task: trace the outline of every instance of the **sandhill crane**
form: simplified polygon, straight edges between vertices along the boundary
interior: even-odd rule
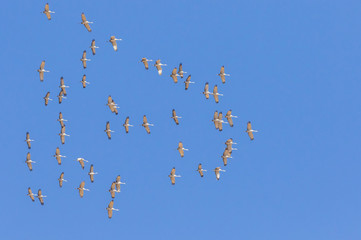
[[[84,13],[82,13],[81,16],[82,21],[81,24],[83,24],[90,33],[92,31],[89,24],[90,24],[94,23],[92,22],[87,21]]]
[[[223,170],[219,167],[217,167],[212,171],[214,171],[217,179],[218,181],[220,178],[220,172],[224,172],[227,170]]]
[[[30,139],[30,135],[28,131],[26,134],[26,140],[25,140],[27,144],[29,150],[30,148],[31,150],[31,142],[35,140]]]
[[[219,96],[223,96],[223,94],[218,93],[218,88],[216,84],[213,89],[213,93],[212,94],[214,97],[216,103],[220,102],[219,101],[218,95]]]
[[[119,108],[110,95],[108,97],[108,103],[106,105],[110,108],[111,112],[116,113],[114,114],[118,115],[118,111],[117,108]]]
[[[163,64],[159,61],[161,60],[159,58],[154,65],[157,69],[158,70],[158,74],[161,75],[162,75],[162,67],[160,66],[167,66],[167,64]]]
[[[59,89],[60,87],[63,91],[64,96],[68,95],[67,94],[66,91],[66,88],[69,88],[69,86],[66,86],[64,83],[64,78],[62,77],[60,78],[60,82]]]
[[[94,169],[93,164],[91,164],[89,173],[88,174],[90,177],[91,182],[93,183],[94,181],[94,175],[99,174],[96,172],[94,172]]]
[[[173,169],[171,171],[170,175],[167,176],[170,177],[172,184],[173,185],[175,185],[175,178],[178,177],[182,177],[180,175],[176,175],[175,173],[176,171],[174,166]]]
[[[237,116],[233,116],[232,114],[232,110],[228,110],[230,111],[227,111],[226,116],[226,118],[231,128],[232,127],[234,126],[233,123],[232,117],[235,118],[239,118]]]
[[[223,115],[221,111],[218,116],[218,130],[221,131],[223,130],[223,126],[222,123],[228,124],[226,123],[228,122],[223,121]]]
[[[90,84],[90,82],[87,82],[86,79],[86,74],[84,74],[81,81],[83,88],[86,88],[86,84]]]
[[[120,41],[123,39],[118,39],[114,37],[116,36],[111,36],[110,40],[108,41],[112,44],[114,51],[117,51],[117,45],[116,41]]]
[[[113,208],[114,202],[114,200],[111,200],[107,208],[106,209],[108,212],[108,218],[111,219],[112,217],[113,211],[112,213],[113,209],[115,211],[119,211],[119,209],[117,209]]]
[[[48,196],[42,195],[41,189],[39,189],[37,194],[37,198],[38,198],[42,206],[43,205],[44,205],[43,197],[44,198]]]
[[[45,106],[49,105],[48,104],[49,99],[51,101],[53,100],[49,98],[50,94],[50,92],[47,92],[47,93],[43,99],[45,100]]]
[[[65,99],[67,98],[62,95],[64,95],[64,91],[61,89],[58,96],[57,95],[59,104],[63,103],[62,102],[63,97]]]
[[[178,73],[181,78],[183,78],[184,74],[184,73],[188,73],[186,72],[184,72],[182,68],[182,62],[181,64],[180,62],[179,67]]]
[[[259,132],[257,130],[253,130],[251,124],[250,120],[247,124],[247,128],[246,132],[247,132],[250,138],[250,140],[254,140],[253,132]]]
[[[87,66],[86,62],[88,61],[91,61],[91,59],[87,59],[86,56],[86,50],[84,50],[82,56],[83,57],[79,60],[82,61],[83,67],[85,70]]]
[[[63,182],[67,182],[68,181],[64,179],[64,172],[62,172],[58,180],[59,182],[59,187],[62,187],[63,183]]]
[[[111,197],[114,198],[115,198],[115,192],[117,191],[116,188],[116,182],[112,182],[111,186],[109,190],[110,194],[111,192]]]
[[[127,184],[125,182],[121,182],[121,178],[120,175],[118,175],[115,182],[116,184],[117,192],[120,192],[121,184],[125,184],[123,185]]]
[[[178,81],[177,76],[181,76],[177,74],[177,68],[176,67],[172,70],[172,74],[169,76],[173,79],[174,83],[177,83]]]
[[[152,124],[148,123],[146,116],[145,114],[143,117],[143,124],[140,126],[143,126],[146,130],[148,134],[150,134],[150,130],[149,126],[155,126]]]
[[[58,146],[56,149],[55,155],[52,156],[55,157],[58,163],[58,165],[61,165],[61,159],[62,157],[65,158],[67,157],[60,154],[60,150]]]
[[[176,115],[176,112],[174,108],[172,111],[172,115],[171,119],[172,117],[175,122],[177,126],[178,124],[179,126],[179,122],[178,119],[181,118],[183,117],[181,117]]]
[[[217,75],[220,76],[223,84],[225,83],[225,76],[230,76],[230,74],[226,74],[224,70],[224,66],[222,66],[219,74]]]
[[[51,72],[49,71],[44,69],[45,65],[45,61],[43,60],[41,63],[40,67],[37,71],[39,72],[40,80],[42,83],[44,79],[44,72]]]
[[[237,150],[237,148],[232,148],[232,145],[236,145],[238,143],[233,142],[233,139],[232,138],[228,139],[225,143],[227,146],[227,150],[228,148],[229,153],[232,153],[233,150]]]
[[[35,202],[34,195],[36,198],[37,195],[33,193],[32,192],[31,188],[29,186],[28,191],[27,197],[28,195],[34,203],[34,200]]]
[[[209,92],[209,84],[207,81],[204,88],[204,90],[203,94],[205,95],[206,99],[208,99],[210,94],[211,94],[213,93]]]
[[[181,142],[178,143],[178,148],[177,149],[179,152],[182,158],[183,156],[184,158],[184,151],[188,151],[190,150],[183,147],[183,143]]]
[[[31,155],[29,151],[27,154],[26,161],[24,162],[26,162],[28,167],[31,172],[32,170],[32,163],[36,163],[36,162],[31,160]]]
[[[41,13],[44,13],[49,21],[50,19],[51,21],[51,13],[56,13],[54,12],[49,10],[49,5],[47,2],[44,9],[45,10]]]
[[[95,55],[96,53],[96,49],[100,47],[96,46],[95,45],[95,40],[93,39],[91,43],[91,46],[90,47],[92,51],[92,54]]]
[[[83,170],[84,168],[84,162],[89,162],[83,158],[77,158],[76,161],[78,161],[80,164],[82,168]]]
[[[147,63],[153,61],[153,60],[145,58],[142,58],[140,62],[142,62],[144,65],[146,70],[150,69],[149,68],[149,64]]]
[[[62,112],[59,112],[59,119],[58,117],[57,122],[58,120],[62,128],[63,127],[65,126],[64,122],[68,121],[67,120],[63,118]]]
[[[212,120],[214,123],[216,129],[219,129],[219,122],[218,115],[219,117],[218,111],[215,111],[214,114],[213,120]]]
[[[103,131],[106,132],[107,136],[110,141],[111,138],[111,132],[115,132],[111,130],[110,129],[110,125],[109,120],[106,124],[106,130]]]
[[[64,124],[61,128],[61,132],[59,134],[61,141],[62,144],[65,144],[65,136],[71,136],[65,133],[65,126]]]
[[[228,150],[228,148],[225,148],[225,149],[222,156],[223,162],[225,167],[227,164],[227,162],[228,158],[232,158],[231,155],[231,154]]]
[[[79,188],[75,188],[79,190],[79,194],[81,198],[83,197],[84,193],[84,191],[91,191],[88,189],[84,188],[85,184],[85,180],[84,182],[83,180],[79,186]]]
[[[123,125],[125,128],[126,133],[130,132],[129,131],[129,127],[133,127],[133,125],[130,125],[129,122],[129,115],[126,119],[124,124]]]
[[[190,79],[191,79],[191,75],[189,75],[184,82],[185,84],[185,90],[188,90],[189,86],[189,84],[194,83],[196,82],[191,82]]]
[[[199,163],[198,168],[196,171],[198,171],[201,177],[202,177],[205,175],[202,173],[208,171],[203,169],[202,170],[202,165],[203,164]]]

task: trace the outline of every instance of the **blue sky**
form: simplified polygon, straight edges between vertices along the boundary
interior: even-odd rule
[[[1,3],[0,18],[2,53],[0,57],[1,86],[1,119],[0,149],[2,153],[0,235],[2,239],[35,239],[40,235],[45,239],[81,238],[94,239],[115,237],[125,239],[293,239],[361,239],[360,147],[360,69],[361,3],[357,1],[274,1],[114,1],[49,1],[50,9],[56,12],[50,22],[41,12],[46,2],[15,1]],[[219,182],[210,170],[222,165],[221,155],[225,146],[224,142],[231,137],[239,144]],[[111,198],[108,190],[118,173],[127,184],[116,197],[114,207],[121,209],[109,220],[105,209]],[[233,129],[225,124],[223,132],[216,131],[211,120],[215,110],[226,112],[230,108],[237,117]],[[174,84],[168,74],[181,62],[195,83],[186,92],[182,83]],[[44,107],[43,98],[48,90],[55,100],[61,75],[69,86],[67,99],[60,105],[54,100]],[[219,104],[201,95],[205,82],[219,86],[219,92],[224,94]],[[139,61],[143,57],[160,60],[168,65],[160,77],[152,66],[147,72]],[[84,71],[79,60],[84,49],[88,51],[93,38],[99,47]],[[24,161],[28,151],[24,141],[27,130],[35,141],[31,150],[34,171],[29,172]],[[61,146],[57,118],[60,110],[68,121],[66,145]],[[33,203],[26,195],[29,185],[35,191],[40,187],[47,196],[44,207],[37,201]],[[252,143],[244,132],[247,121],[252,121],[254,128],[260,130]],[[119,115],[115,117],[105,105],[109,94],[119,106]],[[83,179],[90,190],[81,200],[75,189]],[[46,69],[50,70],[41,84],[37,71],[42,60],[46,60]],[[154,125],[149,136],[141,126],[144,113]],[[82,11],[93,24],[91,34],[80,24]],[[217,75],[223,64],[231,75],[223,85]],[[173,187],[167,176],[173,166],[181,176]],[[58,146],[66,157],[60,167],[52,156]],[[122,38],[116,53],[107,41],[111,35]],[[103,131],[108,120],[115,132],[110,142]],[[182,160],[176,149],[180,140],[189,151]],[[127,115],[134,126],[126,136],[122,125]],[[99,174],[91,184],[87,173],[91,163]],[[173,107],[182,118],[178,127],[170,117]],[[68,181],[60,190],[57,180],[63,170]],[[82,157],[90,161],[83,171],[74,159]],[[209,171],[201,179],[196,171],[199,162]],[[83,73],[91,84],[84,90],[80,82]]]

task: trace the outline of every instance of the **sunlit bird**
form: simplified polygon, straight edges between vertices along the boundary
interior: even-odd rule
[[[215,111],[214,113],[213,120],[212,120],[214,124],[216,129],[219,129],[219,122],[218,115],[219,117],[218,111]]]
[[[44,73],[47,72],[51,72],[49,71],[44,69],[45,65],[45,61],[43,60],[41,63],[40,67],[37,71],[39,72],[40,81],[42,82],[44,79]]]
[[[149,126],[154,126],[154,124],[152,124],[148,123],[146,116],[145,114],[143,117],[143,124],[140,126],[143,126],[146,130],[148,134],[150,134],[150,130]]]
[[[230,111],[227,111],[226,116],[225,116],[230,126],[231,127],[235,126],[233,124],[233,119],[231,118],[238,118],[237,116],[233,116],[232,114],[232,110],[228,110]]]
[[[51,99],[50,98],[50,92],[47,92],[47,93],[44,98],[43,98],[45,102],[45,106],[47,106],[50,99],[51,102],[53,100]]]
[[[58,101],[60,105],[61,104],[64,97],[65,100],[66,98],[64,95],[64,91],[61,89],[57,97],[58,97]]]
[[[219,97],[217,96],[223,96],[223,94],[218,93],[218,88],[216,84],[213,89],[213,93],[212,94],[214,97],[216,103],[219,103]]]
[[[86,79],[86,74],[84,74],[81,81],[83,88],[86,88],[87,84],[90,84],[90,82],[87,82]]]
[[[37,198],[38,198],[42,206],[43,204],[44,206],[44,200],[42,199],[48,196],[42,195],[41,189],[39,189],[37,194]]]
[[[157,69],[158,70],[158,74],[161,75],[162,75],[162,67],[160,66],[167,66],[167,64],[163,64],[159,61],[161,60],[159,58],[154,65]]]
[[[177,119],[182,118],[181,116],[177,116],[176,113],[175,109],[173,109],[172,112],[172,117],[171,118],[175,121],[176,125],[179,125],[179,120]]]
[[[227,164],[227,162],[228,158],[232,158],[231,155],[231,154],[228,150],[228,148],[225,148],[225,149],[222,156],[223,162],[225,167]]]
[[[82,21],[81,24],[83,24],[90,33],[92,31],[89,24],[90,24],[94,23],[92,22],[87,21],[84,13],[82,13],[81,16]]]
[[[149,64],[147,63],[153,61],[153,60],[145,58],[142,58],[140,62],[142,62],[144,65],[146,70],[150,69],[149,68]]]
[[[28,191],[27,197],[28,195],[34,203],[34,200],[35,202],[34,195],[36,198],[37,195],[33,193],[32,192],[31,188],[29,186]]]
[[[177,68],[176,67],[172,70],[172,74],[169,76],[173,79],[174,83],[177,83],[178,81],[177,76],[181,76],[177,74]]]
[[[84,191],[91,191],[88,189],[84,188],[85,184],[85,181],[82,181],[78,188],[75,188],[79,190],[79,194],[81,198],[84,196]]]
[[[61,160],[62,157],[65,158],[67,157],[60,154],[60,150],[58,146],[56,149],[55,155],[52,156],[55,157],[58,163],[58,165],[61,165],[62,161]]]
[[[257,130],[253,130],[251,124],[250,120],[247,124],[247,128],[246,132],[247,132],[250,139],[250,140],[254,140],[253,132],[258,132]]]
[[[115,182],[116,184],[117,193],[118,192],[120,192],[121,188],[121,184],[125,185],[126,183],[125,182],[121,182],[121,178],[120,175],[118,175]]]
[[[83,158],[77,158],[76,161],[78,161],[80,164],[82,168],[83,170],[84,168],[84,166],[85,162],[89,162]]]
[[[213,93],[209,92],[209,84],[207,81],[204,88],[204,90],[203,94],[205,95],[206,99],[209,99],[209,95]]]
[[[35,140],[31,139],[30,140],[30,135],[28,131],[26,134],[26,140],[25,140],[27,144],[29,150],[30,148],[31,150],[31,142]]]
[[[115,132],[110,129],[110,125],[109,120],[106,124],[106,129],[103,131],[106,132],[107,136],[110,141],[111,138],[111,132]]]
[[[223,122],[225,124],[229,124],[227,122],[223,121],[223,115],[221,111],[218,115],[218,130],[221,131],[223,130],[223,124],[222,126]]]
[[[226,74],[224,68],[224,66],[222,66],[219,74],[217,75],[220,76],[223,84],[224,84],[226,80],[225,81],[225,76],[230,76],[230,74]]]
[[[56,13],[54,12],[49,10],[49,5],[47,2],[44,9],[45,10],[41,13],[44,13],[49,21],[50,19],[51,21],[51,13]]]
[[[113,214],[113,210],[115,211],[119,211],[119,209],[117,209],[113,208],[114,202],[114,200],[111,200],[107,208],[106,209],[108,212],[108,218],[111,219]]]
[[[129,127],[133,127],[134,126],[129,124],[130,119],[129,121],[129,116],[128,116],[125,121],[123,125],[127,134],[129,131]]]
[[[120,41],[123,39],[118,39],[114,37],[116,36],[111,36],[110,40],[108,41],[112,44],[114,51],[117,51],[118,47],[117,49],[117,42],[115,41]]]
[[[61,132],[59,134],[61,141],[62,144],[65,144],[65,136],[71,136],[65,133],[65,126],[64,124],[61,128]]]
[[[109,190],[110,194],[111,192],[111,197],[114,198],[115,198],[115,192],[117,192],[116,187],[116,183],[114,182],[113,181]]]
[[[59,187],[62,187],[63,183],[63,182],[67,182],[68,181],[64,179],[64,172],[62,172],[58,180],[59,182]]]
[[[94,181],[94,175],[99,174],[96,172],[94,172],[94,169],[93,164],[91,164],[89,173],[88,174],[90,177],[91,182],[93,183]]]
[[[32,163],[36,163],[36,162],[31,160],[31,155],[29,151],[27,154],[26,161],[24,162],[26,162],[28,167],[31,172],[32,170]]]
[[[185,84],[185,90],[188,90],[189,86],[189,84],[194,83],[196,83],[191,81],[190,82],[191,76],[192,75],[189,75],[184,82]]]
[[[183,147],[183,143],[181,142],[178,143],[178,148],[177,149],[179,152],[181,157],[184,157],[184,151],[188,151],[190,150]]]
[[[171,180],[172,185],[175,185],[175,178],[177,177],[181,177],[182,176],[178,175],[175,174],[176,170],[174,166],[173,169],[172,169],[170,174],[168,176]]]
[[[219,167],[217,167],[212,171],[214,171],[217,179],[218,181],[220,178],[220,172],[224,172],[227,170],[223,170]]]
[[[205,176],[204,175],[204,173],[202,173],[208,171],[203,169],[202,170],[202,165],[203,164],[199,163],[198,168],[196,171],[198,171],[201,177]]]
[[[85,70],[87,66],[87,64],[86,62],[88,61],[91,61],[91,59],[87,59],[86,56],[86,50],[84,50],[82,56],[83,57],[79,60],[82,61],[83,67]]]
[[[69,88],[69,86],[66,86],[64,82],[64,78],[62,76],[60,79],[60,83],[59,88],[61,88],[63,92],[63,95],[66,96],[67,95],[66,88]]]
[[[118,115],[118,111],[117,108],[119,108],[110,95],[108,97],[108,103],[106,105],[110,108],[111,112],[116,113],[114,114]]]
[[[229,153],[232,153],[233,150],[237,150],[237,148],[233,148],[232,146],[238,144],[232,141],[234,140],[231,138],[229,139],[224,143],[227,145],[227,150],[228,148]]]
[[[182,62],[181,64],[180,62],[179,67],[178,73],[181,78],[185,77],[184,76],[184,73],[188,73],[186,72],[184,72],[182,66]]]
[[[57,122],[58,120],[62,128],[63,127],[65,126],[64,122],[68,121],[67,120],[63,118],[63,116],[62,112],[59,112],[59,119],[58,117]]]
[[[91,46],[90,47],[92,51],[92,54],[95,55],[96,53],[96,49],[99,48],[99,47],[95,45],[95,39],[93,39],[91,43]]]

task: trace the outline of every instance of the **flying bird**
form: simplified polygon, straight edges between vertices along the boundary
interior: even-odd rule
[[[223,121],[223,115],[221,111],[218,116],[218,130],[221,131],[223,130],[223,126],[222,123],[228,124],[226,123],[228,122]]]
[[[93,39],[91,43],[91,46],[90,47],[92,51],[92,54],[95,55],[96,53],[96,49],[99,48],[99,47],[95,45],[95,39]]]
[[[27,197],[28,195],[34,203],[34,200],[35,202],[34,195],[36,198],[37,195],[33,193],[32,192],[31,188],[29,186],[28,191]]]
[[[58,180],[59,182],[59,187],[62,187],[63,183],[63,181],[66,182],[68,181],[64,179],[64,172],[62,172]]]
[[[61,127],[61,132],[59,134],[61,141],[62,144],[65,144],[65,136],[71,136],[65,133],[65,125]]]
[[[178,143],[178,148],[177,149],[179,152],[182,158],[183,156],[184,158],[184,151],[188,151],[190,150],[183,147],[183,143],[181,142]]]
[[[116,113],[114,114],[118,115],[118,111],[117,108],[119,108],[110,95],[108,97],[108,103],[106,105],[110,108],[111,112]]]
[[[223,96],[223,94],[218,93],[218,88],[216,84],[213,89],[213,93],[212,94],[214,97],[216,103],[220,102],[219,101],[218,95],[219,96]]]
[[[182,66],[182,62],[181,64],[180,62],[179,67],[178,73],[181,78],[183,78],[184,74],[185,73],[186,73],[188,72],[184,72]]]
[[[228,158],[232,158],[231,155],[231,154],[228,150],[228,148],[225,148],[225,149],[222,156],[223,162],[225,167],[227,164],[227,162]]]
[[[50,92],[47,92],[47,93],[43,99],[45,100],[45,106],[49,105],[48,104],[49,100],[51,101],[52,99],[49,98],[50,94]]]
[[[115,211],[119,211],[119,209],[117,209],[113,208],[114,202],[114,200],[111,200],[107,208],[106,209],[108,212],[108,218],[111,219],[112,217],[113,211],[112,213],[113,209]]]
[[[198,168],[196,171],[198,171],[201,177],[205,176],[204,175],[204,173],[202,173],[208,171],[203,169],[202,170],[202,165],[203,164],[199,163]]]
[[[117,49],[117,45],[116,41],[120,41],[123,39],[118,39],[114,37],[116,36],[111,36],[110,40],[108,41],[112,44],[114,51],[117,51],[118,47]]]
[[[94,175],[99,174],[96,172],[94,172],[94,169],[93,164],[91,164],[89,173],[88,174],[90,177],[91,182],[93,183],[94,181]]]
[[[121,178],[120,175],[118,175],[115,182],[116,186],[117,192],[120,192],[121,184],[125,184],[123,185],[127,184],[125,182],[121,182]]]
[[[44,11],[41,13],[44,13],[49,21],[50,19],[51,21],[51,13],[56,13],[54,12],[49,10],[49,5],[50,4],[46,3]]]
[[[209,85],[208,81],[205,85],[203,94],[205,95],[206,99],[209,99],[209,95],[213,93],[209,92]]]
[[[146,129],[147,133],[150,134],[150,130],[149,126],[155,126],[152,124],[148,123],[146,116],[145,114],[143,117],[143,122],[142,126]]]
[[[44,79],[44,73],[47,72],[51,72],[49,71],[44,69],[45,65],[45,61],[43,60],[41,63],[40,67],[37,71],[39,72],[40,80],[42,83]]]
[[[92,31],[89,24],[90,24],[94,23],[92,22],[87,21],[84,13],[82,13],[81,16],[82,21],[81,24],[83,24],[86,28],[88,31],[89,32],[91,32]]]
[[[171,119],[172,117],[175,122],[177,126],[178,124],[179,126],[179,120],[177,119],[182,118],[182,117],[176,115],[176,112],[174,108],[172,111],[172,115]]]
[[[84,191],[91,191],[88,189],[84,188],[85,184],[85,181],[82,181],[79,187],[80,188],[75,188],[79,190],[79,194],[81,198],[84,196]]]
[[[232,148],[232,145],[236,145],[238,143],[233,142],[233,139],[232,138],[228,139],[225,143],[227,146],[227,150],[228,148],[229,153],[232,153],[233,150],[238,150],[236,148]]]
[[[175,178],[178,177],[182,177],[180,175],[176,175],[175,173],[176,171],[174,166],[173,169],[171,171],[170,175],[167,176],[170,177],[172,184],[173,185],[175,185]]]
[[[233,125],[233,121],[232,117],[234,118],[238,118],[237,116],[233,116],[232,114],[232,110],[228,110],[230,111],[227,111],[226,116],[225,116],[230,126],[231,127],[235,126]]]
[[[59,104],[63,103],[62,102],[63,97],[65,99],[67,98],[65,97],[64,96],[64,91],[61,89],[58,96],[57,95]]]
[[[65,158],[67,157],[60,154],[60,150],[58,146],[56,149],[55,155],[52,156],[55,157],[58,163],[58,165],[61,165],[61,159],[62,157]]]
[[[191,82],[190,79],[191,79],[191,75],[189,75],[184,82],[185,84],[185,90],[188,90],[189,86],[189,84],[194,83],[196,82]]]
[[[82,61],[83,67],[85,70],[87,66],[86,62],[88,61],[91,61],[91,59],[87,59],[86,56],[86,50],[84,50],[82,56],[83,57],[79,60]]]
[[[91,83],[89,82],[87,82],[86,79],[86,75],[84,74],[81,81],[83,88],[86,88],[86,85]]]
[[[66,88],[69,88],[69,86],[66,86],[64,83],[64,79],[62,76],[60,79],[60,83],[59,88],[61,88],[63,92],[63,95],[66,96],[67,95]]]
[[[111,138],[111,132],[115,132],[111,130],[110,129],[110,125],[109,120],[106,124],[106,130],[103,131],[106,132],[107,136],[110,141]]]
[[[30,139],[30,135],[28,131],[26,134],[26,140],[25,140],[27,144],[29,150],[30,148],[31,150],[31,142],[35,140]]]
[[[222,66],[219,74],[217,75],[220,76],[223,84],[224,84],[226,80],[225,81],[225,76],[230,76],[230,74],[226,74],[224,68],[224,66]]]
[[[126,133],[130,132],[129,131],[129,127],[133,127],[133,125],[130,125],[129,122],[129,115],[126,119],[124,124],[123,125],[125,128]]]
[[[36,163],[36,162],[31,160],[31,155],[29,151],[27,154],[26,161],[24,162],[26,162],[28,167],[31,172],[32,170],[32,163]]]
[[[57,122],[58,120],[62,128],[63,127],[65,126],[64,122],[67,121],[67,120],[63,118],[63,116],[62,112],[59,112],[59,119],[58,117]]]
[[[214,123],[216,129],[219,129],[219,122],[218,115],[219,117],[218,111],[215,111],[214,113],[213,120],[212,120]]]
[[[149,68],[149,64],[147,63],[153,61],[153,60],[145,58],[142,58],[140,62],[142,62],[144,65],[146,70],[150,69]]]
[[[42,206],[43,204],[44,206],[44,203],[43,198],[48,197],[43,195],[42,194],[41,189],[39,189],[37,194],[37,198],[38,198]]]
[[[115,198],[115,192],[117,191],[116,188],[116,184],[114,181],[111,185],[110,189],[109,190],[110,194],[111,192],[111,197],[114,198]]]
[[[247,131],[249,138],[250,136],[250,140],[254,140],[253,132],[258,132],[257,130],[253,130],[251,124],[250,120],[247,124],[247,128],[246,133]]]
[[[174,83],[177,83],[178,81],[177,76],[181,76],[177,74],[177,68],[176,67],[172,70],[172,74],[169,76],[173,79]]]
[[[80,164],[82,168],[83,170],[84,168],[84,162],[89,162],[83,158],[77,158],[76,161],[78,161]]]
[[[162,67],[160,66],[167,66],[167,64],[163,64],[159,61],[161,60],[159,58],[154,65],[157,69],[158,70],[158,74],[161,75],[162,75]]]
[[[223,170],[219,167],[217,167],[212,171],[214,171],[217,179],[218,181],[220,178],[220,172],[225,172],[225,170]]]

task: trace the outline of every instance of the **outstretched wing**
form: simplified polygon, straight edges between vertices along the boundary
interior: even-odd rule
[[[28,195],[31,199],[34,203],[34,194],[33,196],[30,186],[28,189]]]
[[[218,94],[217,96],[218,90],[217,84],[216,86],[215,84],[213,91],[213,95],[216,103],[220,102],[219,101]]]
[[[218,127],[219,131],[222,131],[223,129],[222,120],[223,122],[222,118],[223,120],[223,115],[221,111],[218,116],[218,121],[219,119],[218,123]]]
[[[44,12],[46,15],[48,20],[51,20],[51,15],[49,11],[49,6],[48,2],[45,6],[45,11]]]
[[[219,128],[218,123],[218,111],[215,111],[214,114],[213,121],[216,129],[218,129]]]
[[[107,209],[108,213],[108,217],[109,219],[113,217],[112,216],[113,210],[111,209],[113,209],[114,201],[115,200],[111,200],[111,202],[109,204]]]
[[[177,115],[176,117],[176,112],[174,108],[172,111],[172,116],[176,124],[179,125],[179,121]]]
[[[140,61],[142,61],[144,65],[146,70],[150,69],[149,68],[149,65],[147,59],[146,58],[142,58],[142,60]]]
[[[172,72],[171,76],[175,84],[176,83],[178,82],[178,81],[176,73],[177,75],[177,68],[175,67]]]
[[[91,29],[88,23],[87,22],[84,12],[83,14],[82,12],[81,16],[82,22],[88,31],[91,32]]]
[[[209,86],[208,82],[205,84],[204,93],[206,97],[207,100],[209,97]]]
[[[183,156],[184,158],[184,153],[183,146],[182,142],[179,142],[178,146],[178,150],[182,158]]]
[[[95,44],[95,40],[93,39],[91,43],[91,48],[93,56],[94,55],[96,54]]]
[[[226,117],[228,122],[231,128],[232,126],[233,128],[233,120],[231,116],[232,110],[230,110],[226,113]]]
[[[182,63],[180,63],[179,66],[178,74],[179,74],[182,79],[183,77],[183,72],[182,67]]]

